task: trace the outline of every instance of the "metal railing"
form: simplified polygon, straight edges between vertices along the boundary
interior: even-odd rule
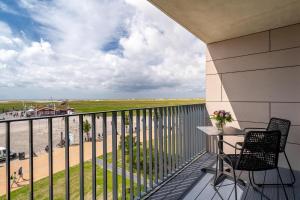
[[[101,193],[102,199],[139,199],[146,195],[183,167],[197,156],[206,150],[206,137],[197,131],[196,127],[206,123],[206,111],[205,104],[198,104],[194,105],[185,105],[147,108],[76,114],[60,116],[39,117],[35,118],[8,120],[0,122],[6,124],[6,160],[5,164],[6,170],[6,199],[11,200],[11,160],[10,156],[11,148],[11,130],[12,124],[22,121],[28,122],[29,166],[29,199],[34,199],[34,192],[39,188],[35,188],[34,175],[34,121],[43,119],[48,121],[48,171],[49,199],[54,199],[53,186],[53,161],[55,158],[53,154],[54,149],[53,144],[53,120],[57,118],[62,118],[64,123],[65,147],[65,199],[70,199],[70,140],[69,136],[70,130],[70,119],[78,118],[79,161],[78,163],[80,171],[79,179],[80,199],[85,199],[85,193],[84,189],[85,181],[85,173],[84,164],[86,161],[84,157],[85,146],[84,135],[84,120],[88,119],[91,125],[92,165],[92,182],[91,193],[92,199],[98,198],[97,189],[97,161],[100,155],[97,154],[97,133],[101,132],[102,164],[103,184]],[[112,174],[112,191],[108,190],[108,171],[110,170]],[[111,161],[107,161],[109,153],[111,157]],[[110,136],[112,143],[107,143]],[[126,145],[126,137],[130,139]],[[121,153],[121,159],[117,158]],[[121,192],[118,190],[121,186]]]

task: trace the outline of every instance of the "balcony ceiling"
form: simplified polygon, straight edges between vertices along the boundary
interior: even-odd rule
[[[236,0],[160,0],[148,0],[165,13],[187,29],[203,41],[207,43],[211,43],[254,33],[276,28],[298,23],[300,23],[300,0],[250,0],[248,1]]]

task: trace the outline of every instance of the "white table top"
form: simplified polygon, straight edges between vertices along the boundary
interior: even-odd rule
[[[213,126],[198,126],[197,129],[198,129],[204,133],[210,136],[226,135],[231,136],[240,136],[245,135],[245,132],[239,129],[232,127],[224,127],[223,131],[218,130],[218,128]]]

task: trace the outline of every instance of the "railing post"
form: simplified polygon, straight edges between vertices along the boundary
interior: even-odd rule
[[[159,155],[158,148],[158,117],[157,108],[154,108],[154,166],[155,164],[154,168],[155,184],[158,184],[158,153]]]
[[[118,198],[118,182],[117,165],[117,112],[112,112],[112,169],[113,181],[112,179],[113,187],[113,200],[117,200]]]
[[[184,144],[183,139],[183,116],[182,118],[183,114],[183,106],[179,106],[178,112],[179,110],[178,116],[178,120],[179,120],[178,124],[179,128],[179,136],[178,134],[179,140],[179,167],[181,167],[183,163],[183,142]]]
[[[69,164],[69,141],[70,143],[69,134],[69,118],[67,115],[65,118],[65,199],[68,200],[70,199],[70,181]]]
[[[152,168],[153,164],[152,155],[152,127],[153,127],[152,120],[152,110],[151,108],[147,111],[149,112],[148,115],[148,128],[149,126],[148,130],[149,138],[148,136],[149,140],[149,179],[150,183],[149,184],[151,190],[153,187],[153,181]]]
[[[176,152],[176,169],[180,168],[179,167],[179,162],[180,150],[180,146],[179,139],[180,141],[179,133],[180,135],[179,130],[179,118],[178,111],[179,113],[179,108],[177,105],[175,108],[176,114],[176,118],[175,122],[176,128],[176,150],[175,148]]]
[[[147,145],[146,128],[147,127],[146,120],[146,109],[143,109],[143,121],[142,119],[143,125],[143,170],[144,190],[145,194],[147,191]]]
[[[160,181],[163,181],[163,172],[164,168],[163,161],[164,163],[163,153],[164,155],[163,150],[163,108],[159,108],[159,175]]]
[[[167,108],[168,124],[168,175],[171,174],[172,174],[172,170],[171,169],[172,165],[171,156],[172,155],[171,152],[171,108],[169,107]]]
[[[121,113],[121,140],[122,148],[121,146],[122,156],[121,155],[122,163],[122,199],[125,200],[126,198],[126,160],[125,155],[126,157],[126,151],[125,142],[126,138],[125,134],[126,130],[126,120],[125,113],[123,110]]]
[[[34,183],[33,176],[34,178],[33,173],[34,173],[33,170],[33,122],[30,118],[29,123],[29,178],[30,190],[29,199],[32,200],[34,199],[34,188],[33,181]]]
[[[183,124],[184,130],[183,134],[184,142],[184,164],[186,164],[187,160],[188,148],[187,150],[188,146],[188,130],[187,123],[188,125],[187,114],[187,106],[184,106],[183,109],[183,118],[184,126]]]
[[[175,149],[176,145],[175,140],[176,131],[175,124],[175,107],[173,107],[171,108],[172,114],[171,113],[172,119],[172,125],[171,129],[172,135],[172,172],[176,171],[175,170],[176,162],[175,156],[176,158]]]
[[[108,199],[107,186],[107,153],[107,114],[105,113],[102,114],[102,118],[103,136],[103,199],[106,200]]]
[[[139,198],[141,195],[141,181],[140,164],[140,110],[136,110],[136,139],[137,159],[136,165],[137,171],[137,192],[138,190],[137,194]]]
[[[53,198],[53,136],[52,138],[53,131],[52,118],[49,118],[48,121],[48,155],[49,173],[49,199],[52,200]]]
[[[131,109],[129,112],[129,156],[130,160],[129,164],[130,176],[130,200],[133,200],[134,198],[134,184],[133,167],[133,113]]]
[[[84,150],[83,129],[83,114],[79,115],[79,149],[80,167],[80,200],[83,200],[84,198]]]
[[[97,158],[96,151],[96,115],[94,114],[91,115],[92,129],[92,199],[95,200],[96,200],[96,168],[96,156]]]
[[[7,200],[10,200],[11,198],[10,189],[11,185],[10,180],[10,122],[6,122],[6,185],[7,183],[6,188],[6,196]]]
[[[168,152],[167,145],[167,109],[168,108],[164,107],[163,117],[164,121],[163,119],[164,129],[164,134],[163,132],[164,136],[163,138],[164,140],[164,164],[163,162],[164,168],[164,178],[168,176],[167,167],[167,150]]]

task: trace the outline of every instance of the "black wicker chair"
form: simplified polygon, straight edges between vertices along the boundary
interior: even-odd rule
[[[288,198],[281,176],[278,169],[278,160],[280,149],[280,145],[281,135],[280,131],[276,130],[277,131],[251,131],[247,132],[241,149],[225,141],[218,141],[219,148],[224,142],[235,149],[235,154],[226,154],[223,152],[217,156],[217,163],[219,158],[220,158],[230,166],[232,170],[234,181],[235,199],[237,199],[237,183],[236,170],[241,170],[249,172],[249,178],[251,186],[256,189],[256,191],[261,193],[261,195],[267,198],[262,192],[255,188],[251,180],[251,172],[258,171],[263,171],[275,169],[277,170],[285,195],[286,199]],[[218,171],[218,162],[216,166],[216,174]],[[236,153],[238,149],[241,153]]]
[[[290,172],[291,176],[291,182],[287,183],[283,183],[286,185],[291,186],[296,182],[296,178],[294,174],[293,170],[289,161],[287,155],[285,151],[286,144],[290,128],[291,123],[289,120],[277,118],[271,118],[267,127],[268,128],[245,128],[244,131],[255,130],[265,130],[269,131],[278,130],[281,132],[280,149],[280,153],[283,153],[289,167]],[[253,182],[254,184],[259,186],[266,185],[279,185],[281,184],[270,183],[266,183],[264,184],[255,182],[255,177],[253,174]],[[242,146],[243,144],[242,142],[238,142],[237,145]]]

